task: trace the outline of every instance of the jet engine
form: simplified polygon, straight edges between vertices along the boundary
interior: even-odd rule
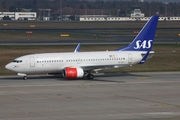
[[[65,68],[64,70],[63,68],[62,75],[64,78],[82,78],[84,76],[84,72],[82,68]]]

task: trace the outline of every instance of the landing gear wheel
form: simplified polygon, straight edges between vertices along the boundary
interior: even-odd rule
[[[24,75],[23,80],[27,80],[27,76],[25,76]]]
[[[93,79],[94,77],[94,75],[92,74],[88,74],[87,77],[87,79]]]

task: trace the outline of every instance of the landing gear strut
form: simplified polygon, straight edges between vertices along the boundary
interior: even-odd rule
[[[27,80],[27,74],[21,73],[16,74],[19,76],[23,76],[23,80]]]
[[[89,73],[88,72],[87,79],[93,79],[94,77],[94,75]]]

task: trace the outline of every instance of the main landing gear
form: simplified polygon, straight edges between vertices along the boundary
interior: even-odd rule
[[[27,80],[27,76],[25,76],[24,75],[23,80]]]
[[[94,77],[94,75],[90,73],[87,74],[87,79],[93,79]]]

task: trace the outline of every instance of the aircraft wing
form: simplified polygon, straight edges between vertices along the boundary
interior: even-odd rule
[[[85,71],[93,71],[97,72],[97,71],[111,69],[118,68],[121,66],[111,65],[102,66],[100,65],[95,65],[93,66],[81,66],[81,68]]]

